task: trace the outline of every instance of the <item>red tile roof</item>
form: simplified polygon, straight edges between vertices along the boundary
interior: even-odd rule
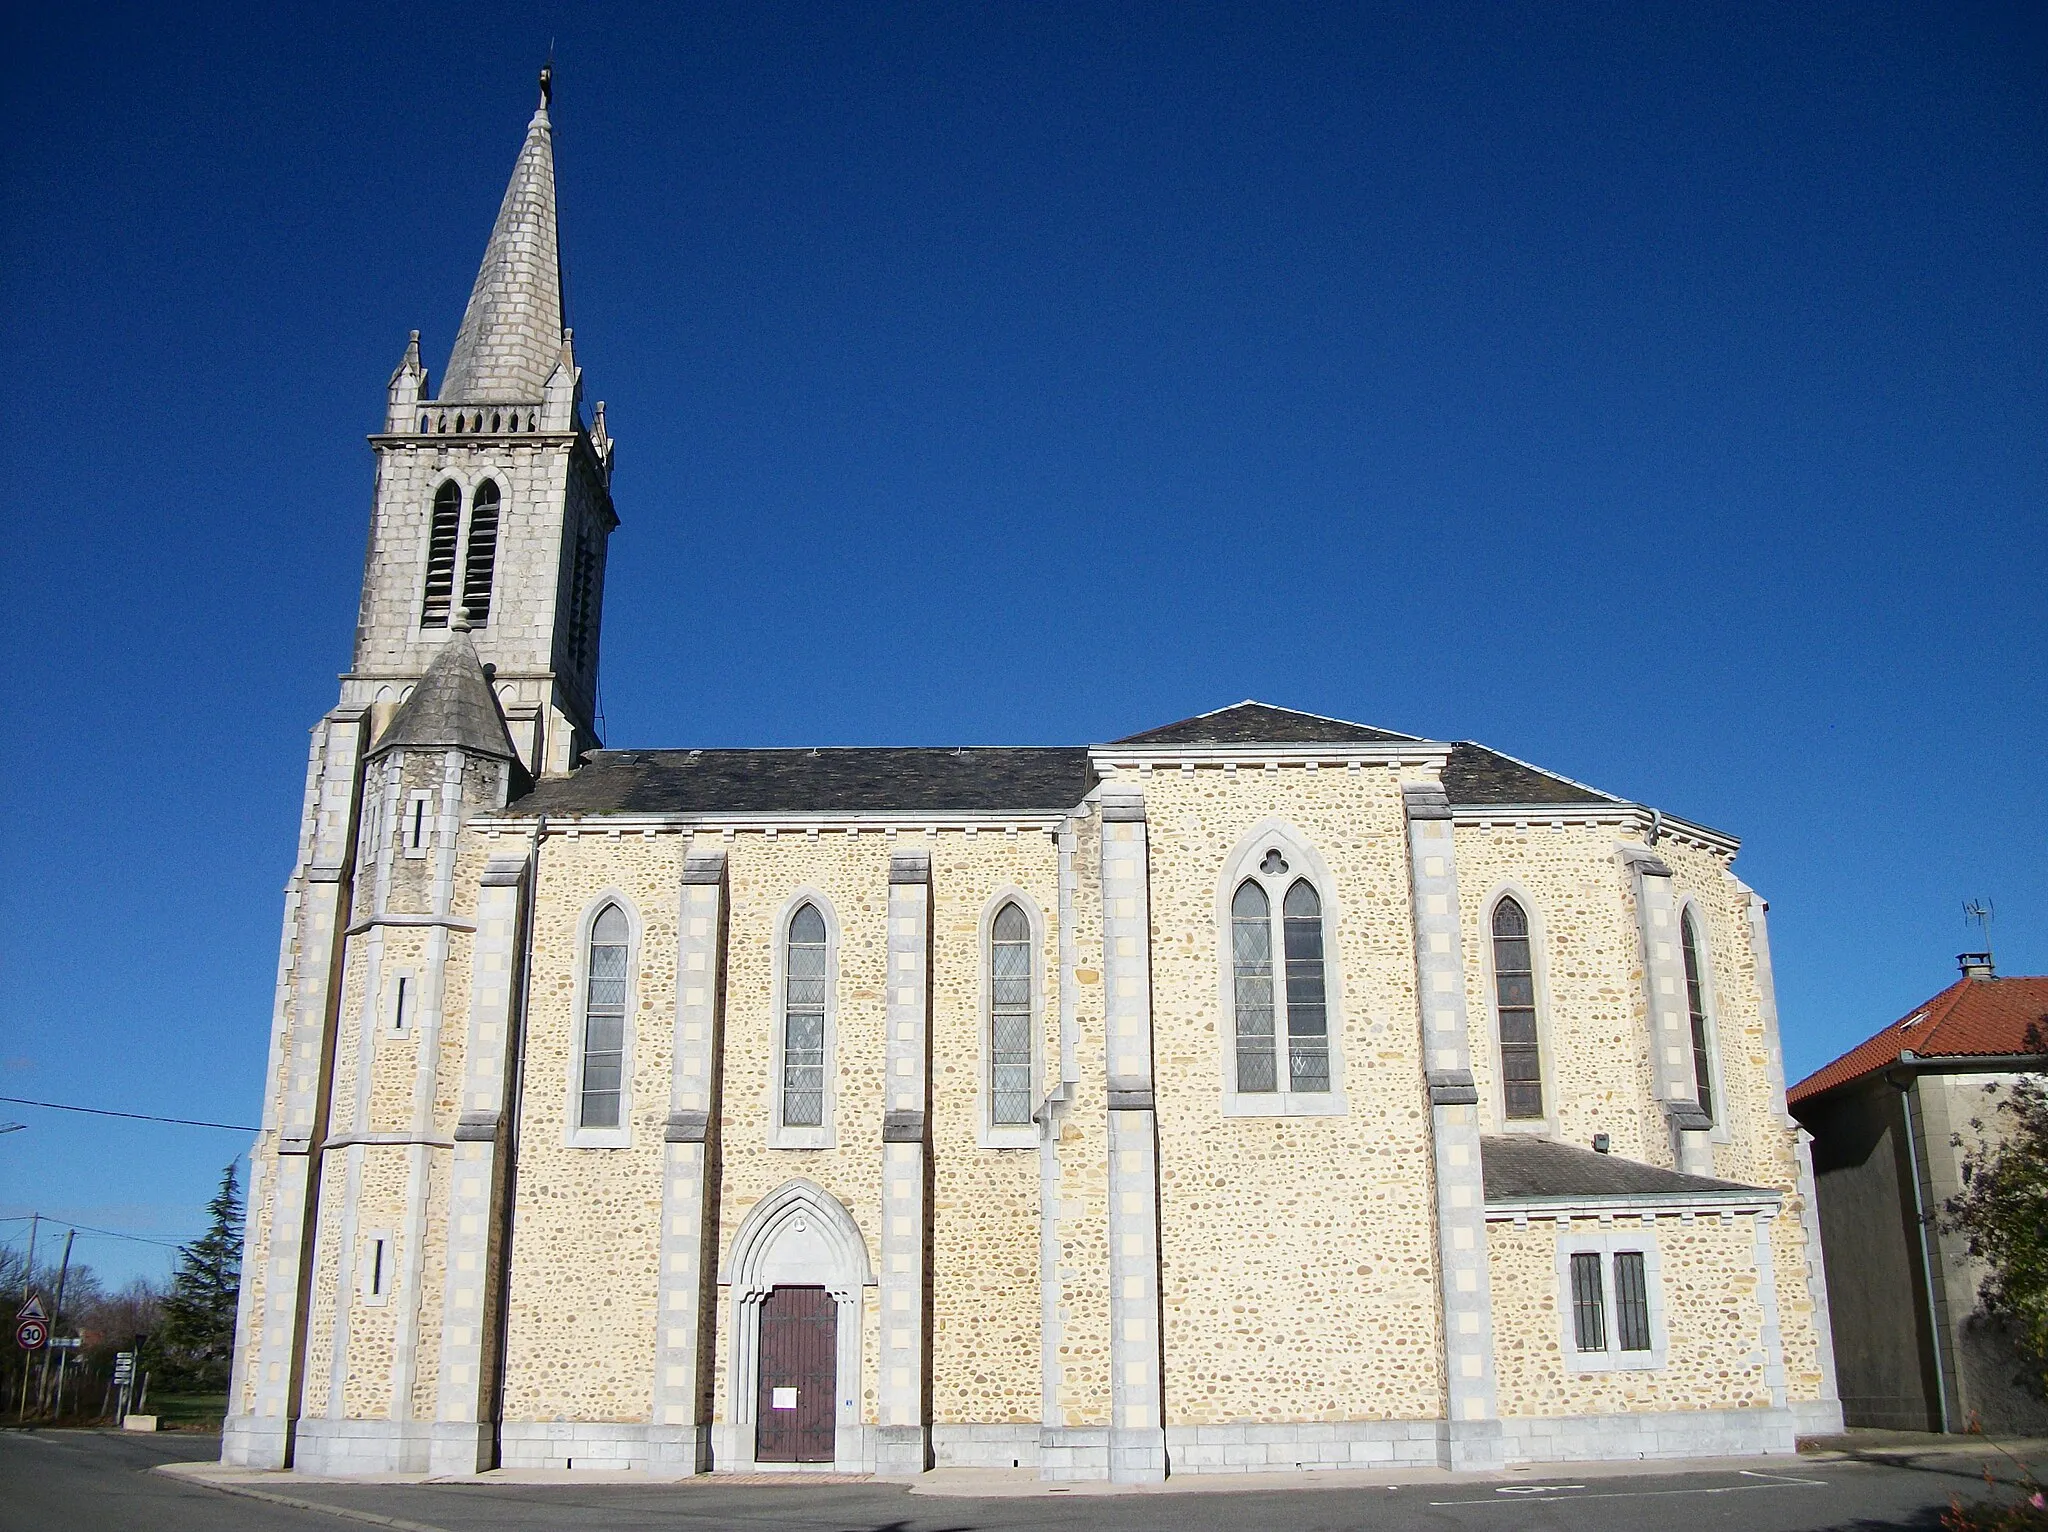
[[[2048,1050],[2048,1043],[2028,1042],[2029,1027],[2039,1025],[2043,1036],[2048,1036],[2048,976],[1961,980],[1803,1080],[1788,1091],[1788,1104],[1795,1104],[1896,1064],[1903,1049],[1925,1058],[2012,1055]]]

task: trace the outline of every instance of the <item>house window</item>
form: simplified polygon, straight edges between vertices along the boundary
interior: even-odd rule
[[[617,905],[607,905],[592,925],[588,953],[578,1122],[582,1128],[615,1129],[620,1128],[629,962],[630,930],[625,916]]]
[[[1602,1256],[1596,1252],[1575,1253],[1569,1258],[1574,1330],[1577,1349],[1583,1353],[1604,1352],[1607,1348]]]
[[[1033,973],[1030,922],[1015,901],[1004,904],[991,926],[990,1061],[991,1124],[998,1127],[1029,1125],[1032,1114],[1032,983]]]
[[[1529,921],[1524,908],[1511,896],[1503,896],[1495,906],[1492,919],[1493,963],[1497,1024],[1505,1116],[1512,1120],[1543,1119],[1544,1109]]]
[[[806,903],[792,915],[787,932],[783,1028],[782,1123],[790,1127],[822,1127],[824,1123],[826,1006],[828,974],[827,932],[823,917],[814,904]]]
[[[430,522],[427,565],[421,620],[422,628],[446,627],[449,619],[454,582],[461,511],[461,491],[453,481],[443,482],[436,492]]]
[[[1710,1049],[1710,1024],[1707,1010],[1697,929],[1693,911],[1688,907],[1681,915],[1680,930],[1691,1032],[1693,1072],[1699,1106],[1709,1119],[1715,1118]]]
[[[499,486],[487,479],[476,489],[473,499],[465,557],[462,604],[465,617],[474,626],[485,626],[489,616],[498,539],[501,496]]]

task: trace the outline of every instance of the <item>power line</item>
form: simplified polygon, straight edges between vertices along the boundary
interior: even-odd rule
[[[117,1239],[160,1246],[171,1249],[183,1249],[183,1244],[77,1224],[47,1215],[34,1215],[42,1222],[51,1224],[53,1228],[69,1229],[95,1236],[109,1237]],[[30,1215],[17,1215],[0,1220],[0,1222],[18,1222],[29,1221]]]
[[[100,1109],[0,1095],[0,1101],[54,1110],[134,1120],[252,1133],[260,1131],[252,1126]]]

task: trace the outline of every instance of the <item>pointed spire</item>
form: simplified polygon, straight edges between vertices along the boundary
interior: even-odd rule
[[[369,753],[373,756],[398,748],[466,750],[478,755],[517,759],[502,711],[471,639],[468,620],[459,616],[451,624],[451,634]]]
[[[516,162],[444,375],[439,397],[453,402],[538,401],[562,346],[563,318],[549,103],[552,89],[551,68],[541,73],[541,98]]]

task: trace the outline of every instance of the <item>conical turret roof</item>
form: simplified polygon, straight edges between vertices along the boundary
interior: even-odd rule
[[[504,759],[517,759],[500,707],[466,628],[457,628],[452,633],[370,752],[374,756],[396,749],[457,749]]]
[[[544,74],[542,100],[531,121],[508,185],[439,390],[441,400],[466,402],[539,401],[561,351],[564,328],[547,78]]]

